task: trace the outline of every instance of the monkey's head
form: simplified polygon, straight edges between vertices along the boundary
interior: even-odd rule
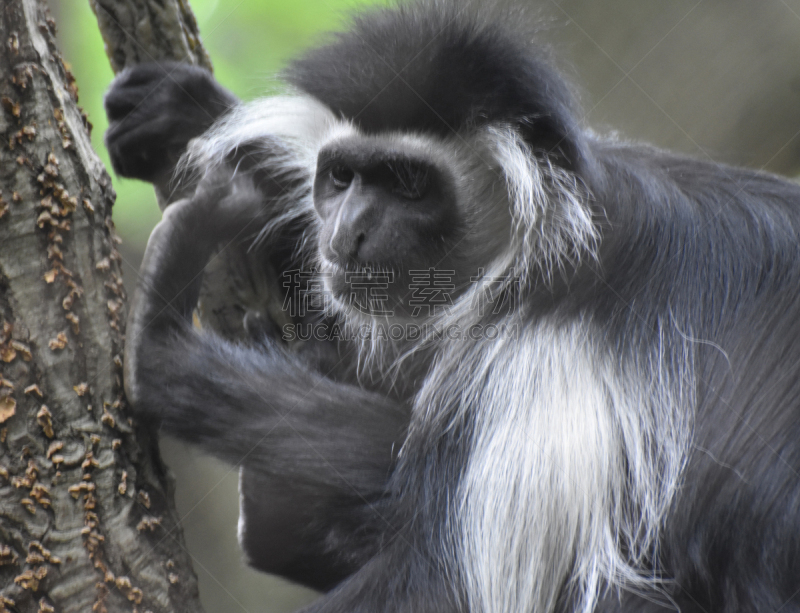
[[[571,239],[583,240],[588,228],[576,229],[575,210],[564,212],[563,183],[576,183],[575,174],[585,165],[583,146],[570,107],[570,95],[541,51],[497,28],[497,20],[482,20],[478,11],[456,7],[436,22],[420,19],[413,4],[399,10],[380,10],[359,18],[350,30],[292,64],[287,73],[290,84],[320,102],[343,121],[318,150],[312,196],[319,219],[318,248],[326,283],[335,298],[371,312],[389,310],[395,315],[417,315],[431,311],[424,299],[454,300],[482,276],[491,272],[507,274],[509,266],[531,266],[536,258],[552,275],[553,259],[572,253]],[[534,238],[535,232],[555,233]]]

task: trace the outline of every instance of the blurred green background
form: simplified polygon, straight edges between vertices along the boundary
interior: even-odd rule
[[[556,45],[565,72],[580,87],[586,126],[621,139],[643,140],[691,154],[797,176],[800,172],[800,0],[557,0],[530,2],[538,7],[540,36]],[[165,440],[161,450],[177,477],[177,504],[200,583],[201,595],[207,613],[237,612],[270,613],[290,611],[311,600],[315,594],[245,568],[236,544],[237,473],[175,441]],[[360,0],[191,0],[202,35],[220,81],[243,99],[251,99],[275,89],[275,74],[288,58],[318,41],[322,32],[340,28],[348,12],[370,2]],[[108,163],[102,138],[106,125],[101,99],[112,77],[96,22],[86,0],[49,0],[59,31],[61,48],[79,83],[81,103],[94,125],[93,140],[97,152]],[[113,218],[123,239],[124,273],[129,293],[134,287],[138,265],[147,236],[160,217],[151,186],[114,177],[118,197]]]

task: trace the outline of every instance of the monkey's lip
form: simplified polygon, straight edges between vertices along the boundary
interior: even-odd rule
[[[386,276],[389,272],[386,267],[375,264],[352,262],[346,262],[334,261],[322,255],[321,262],[321,271],[327,275],[346,275],[344,274],[363,276],[370,281],[375,277]]]

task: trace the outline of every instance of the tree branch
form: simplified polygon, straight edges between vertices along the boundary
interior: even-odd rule
[[[197,23],[187,1],[125,0],[88,0],[98,19],[98,23],[112,68],[116,74],[126,67],[148,61],[169,60],[182,61],[212,69],[211,60],[201,44]]]

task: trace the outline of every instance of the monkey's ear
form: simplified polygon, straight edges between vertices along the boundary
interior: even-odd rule
[[[514,109],[515,123],[523,139],[536,154],[546,154],[551,162],[558,166],[579,174],[586,170],[589,153],[580,119],[580,111],[576,93],[571,85],[547,58],[547,51],[543,49],[522,58],[518,69],[527,77],[516,83],[516,89],[511,90],[517,99],[509,102],[509,106]]]
[[[518,122],[517,127],[523,139],[536,155],[545,155],[555,165],[580,175],[586,164],[586,149],[580,129],[576,126],[565,124],[550,116],[542,115],[534,118],[526,117]]]

